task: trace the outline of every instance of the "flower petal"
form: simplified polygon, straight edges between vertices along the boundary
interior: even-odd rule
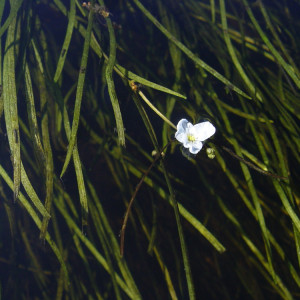
[[[187,124],[189,123],[186,119],[182,119],[178,122],[177,127],[178,132],[180,130],[185,130],[187,128]]]
[[[193,142],[188,140],[187,138],[183,143],[182,143],[185,148],[189,148],[192,147]]]
[[[198,140],[199,141],[196,141],[192,142],[192,146],[196,148],[200,148],[201,149],[203,145],[203,143],[202,142]]]
[[[175,138],[181,143],[186,143],[187,141],[187,134],[184,132],[179,130],[179,132],[178,130],[175,134]]]
[[[203,144],[200,142],[196,142],[198,143],[194,143],[193,142],[192,147],[189,148],[189,151],[193,154],[197,154],[202,148]]]
[[[190,123],[185,119],[182,119],[178,122],[177,127],[177,132],[175,133],[175,137],[179,142],[183,143],[183,144],[187,142],[187,131],[188,125],[193,125]]]
[[[208,121],[204,122],[202,122],[195,125],[194,124],[194,129],[196,132],[197,141],[198,140],[203,141],[211,137],[216,132],[216,128]]]

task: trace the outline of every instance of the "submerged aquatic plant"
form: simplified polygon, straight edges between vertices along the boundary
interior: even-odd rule
[[[0,299],[61,299],[271,299],[299,299],[300,277],[300,222],[299,215],[300,113],[299,29],[299,1],[259,1],[165,0],[95,1],[86,2],[75,0],[0,0],[0,221]],[[194,159],[185,160],[171,141],[175,133],[178,140]],[[125,219],[127,223],[126,245],[120,255],[119,232],[123,233]],[[193,125],[186,120],[195,120],[204,115],[214,122]],[[204,141],[209,159],[197,154],[202,148]],[[176,126],[169,120],[177,120],[183,115],[187,116]],[[218,133],[212,142],[206,140],[215,133],[215,127]]]

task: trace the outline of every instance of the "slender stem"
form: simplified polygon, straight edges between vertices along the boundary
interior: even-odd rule
[[[224,146],[222,146],[223,151],[224,150],[231,155],[236,159],[245,164],[251,168],[264,175],[284,180],[289,179],[286,177],[282,176],[271,173],[272,172],[265,171],[255,166],[255,165],[241,157],[236,154],[231,150],[228,148]]]
[[[143,175],[135,189],[134,193],[131,198],[128,205],[124,218],[120,234],[120,253],[122,257],[124,254],[125,231],[126,229],[129,216],[134,200],[142,184],[157,161],[162,157],[163,153],[164,150],[169,146],[172,141],[172,140],[166,145],[165,145],[160,153],[157,153],[153,161],[147,170]]]

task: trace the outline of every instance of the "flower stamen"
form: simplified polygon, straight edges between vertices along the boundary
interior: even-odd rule
[[[192,142],[196,141],[196,139],[194,135],[188,134],[187,137],[188,141]]]

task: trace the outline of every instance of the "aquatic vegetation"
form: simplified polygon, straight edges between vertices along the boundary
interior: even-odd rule
[[[299,205],[300,124],[299,19],[299,1],[197,0],[174,1],[144,0],[119,1],[39,0],[34,1],[0,0],[0,118],[1,122],[0,135],[0,299],[9,299],[53,299],[269,299],[273,298],[292,299],[299,297],[300,234]],[[176,138],[189,153],[189,161],[182,156]]]

